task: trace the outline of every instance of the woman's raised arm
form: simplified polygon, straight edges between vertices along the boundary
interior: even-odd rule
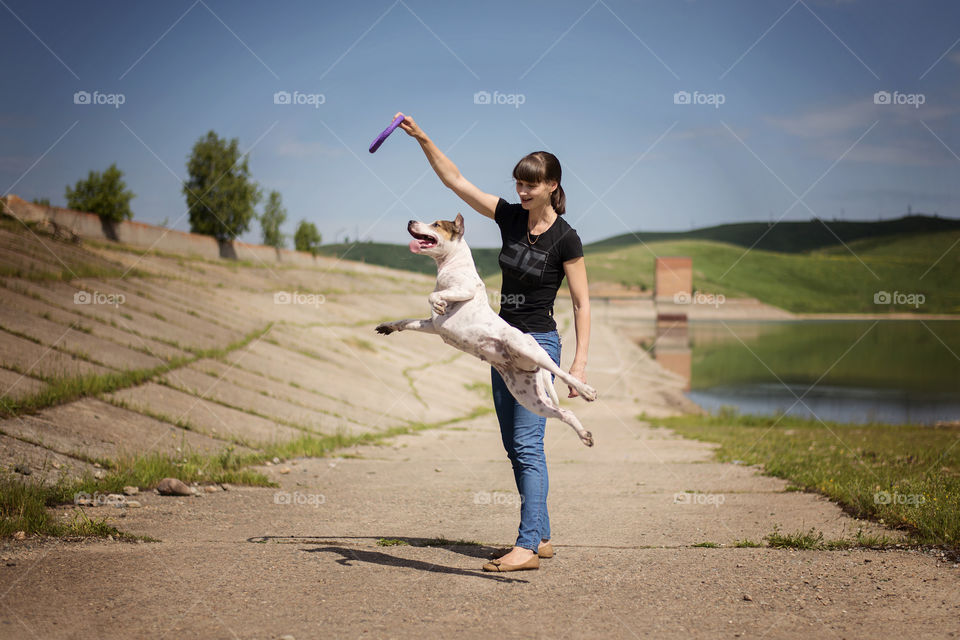
[[[419,142],[423,151],[442,183],[456,193],[462,200],[479,213],[493,220],[496,207],[499,201],[499,197],[482,191],[462,176],[457,167],[429,138],[410,116],[406,115],[399,126],[407,133]],[[404,115],[398,112],[394,117]]]

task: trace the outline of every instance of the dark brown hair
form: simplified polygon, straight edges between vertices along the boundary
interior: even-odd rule
[[[560,184],[562,172],[560,164],[556,156],[546,151],[536,151],[525,156],[515,166],[512,173],[514,179],[530,183],[540,183],[555,180],[558,186],[551,194],[551,204],[555,212],[559,215],[565,214],[565,194]]]

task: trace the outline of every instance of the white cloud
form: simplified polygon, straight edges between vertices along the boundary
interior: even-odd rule
[[[795,115],[781,116],[763,116],[764,121],[774,128],[791,135],[808,140],[815,155],[832,161],[838,157],[879,119],[877,126],[844,156],[844,161],[900,166],[934,166],[957,162],[955,157],[927,130],[927,126],[937,133],[937,122],[960,113],[956,108],[924,104],[918,108],[909,105],[875,104],[872,94],[863,99],[848,103],[820,108]]]
[[[930,142],[925,142],[920,139],[907,139],[892,143],[873,143],[861,142],[846,156],[845,160],[875,164],[899,166],[934,166],[943,165],[956,160],[936,140],[930,137]],[[850,143],[838,140],[838,144],[825,145],[825,155],[837,157],[848,147]]]
[[[929,100],[919,108],[908,105],[875,104],[871,93],[862,99],[846,104],[826,107],[791,116],[762,116],[767,123],[787,133],[806,138],[816,138],[860,131],[861,132],[878,119],[885,124],[918,126],[921,119],[928,122],[960,113],[959,109],[931,105]]]

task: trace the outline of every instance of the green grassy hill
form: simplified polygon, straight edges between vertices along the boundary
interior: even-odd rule
[[[682,232],[640,232],[623,234],[592,243],[591,248],[611,248],[630,245],[640,242],[652,242],[672,240],[710,240],[740,246],[780,252],[799,253],[832,246],[842,246],[841,242],[849,244],[854,241],[875,237],[960,230],[960,220],[920,215],[913,215],[895,219],[869,222],[812,220],[803,222],[780,222],[773,225],[762,222],[728,224]]]
[[[641,234],[642,244],[632,234],[585,245],[590,282],[609,282],[644,290],[652,289],[654,256],[682,255],[693,258],[695,289],[735,297],[751,297],[794,312],[884,313],[890,311],[912,311],[922,313],[960,313],[960,288],[955,281],[960,274],[960,220],[915,216],[877,223],[841,223],[848,226],[833,231],[862,235],[842,245],[833,238],[833,244],[803,251],[796,248],[816,243],[813,225],[824,226],[818,223],[780,223],[767,235],[779,237],[781,225],[805,225],[790,251],[772,251],[757,247],[748,252],[745,231],[737,243],[692,237],[711,230],[698,230],[667,239],[654,239],[654,234]],[[433,261],[410,253],[406,245],[363,243],[352,245],[327,245],[323,253],[430,274],[435,270]],[[499,287],[498,249],[473,249],[477,269],[491,287]],[[919,307],[909,304],[876,305],[873,296],[881,291],[923,295],[926,301]],[[914,231],[883,235],[878,230],[921,228],[930,225],[944,227],[937,231]],[[752,234],[765,224],[714,226],[713,231],[750,228]]]
[[[742,247],[704,240],[664,241],[630,245],[612,250],[586,249],[590,279],[653,288],[653,256],[684,255],[693,258],[695,289],[732,296],[749,296],[794,312],[859,312],[912,311],[931,313],[960,313],[960,289],[955,282],[960,270],[960,231],[908,235],[895,238],[861,240],[844,247],[834,247],[804,254],[780,253],[755,249],[748,252]],[[923,306],[874,304],[874,294],[879,291],[924,294]]]

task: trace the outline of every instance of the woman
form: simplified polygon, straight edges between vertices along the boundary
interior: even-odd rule
[[[566,275],[572,299],[577,342],[575,356],[569,373],[584,383],[590,328],[590,313],[586,271],[581,242],[576,232],[560,217],[565,212],[565,196],[560,184],[562,168],[554,155],[543,151],[533,152],[519,161],[512,171],[520,204],[510,204],[497,196],[483,192],[462,176],[453,162],[442,153],[409,115],[399,126],[419,142],[428,160],[442,182],[477,212],[495,221],[500,228],[503,245],[499,258],[503,278],[500,315],[508,323],[533,336],[559,366],[561,345],[553,315],[553,306],[559,286]],[[521,501],[521,520],[516,544],[506,555],[483,566],[486,571],[508,571],[539,568],[539,557],[552,558],[551,533],[546,503],[548,479],[543,443],[546,419],[527,410],[514,399],[496,369],[490,367],[493,396],[504,446],[511,461]],[[578,393],[568,385],[570,399]]]

